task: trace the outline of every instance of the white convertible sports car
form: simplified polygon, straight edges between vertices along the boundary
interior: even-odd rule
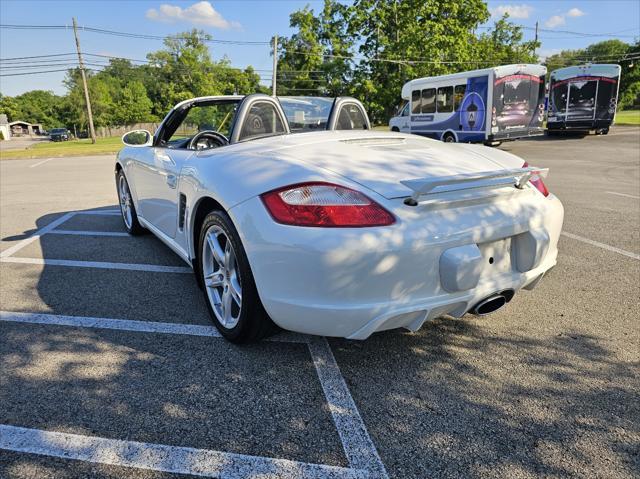
[[[427,320],[444,315],[487,314],[504,306],[520,288],[531,289],[556,262],[558,242],[564,215],[560,201],[548,191],[542,179],[547,170],[528,166],[522,159],[503,151],[475,145],[449,144],[406,134],[369,131],[369,122],[360,102],[349,98],[279,98],[258,95],[197,98],[180,103],[168,114],[154,135],[142,130],[127,133],[114,169],[124,225],[134,235],[150,230],[193,267],[215,325],[231,341],[244,342],[263,338],[278,327],[304,333],[362,339],[377,331],[400,327],[415,331]]]

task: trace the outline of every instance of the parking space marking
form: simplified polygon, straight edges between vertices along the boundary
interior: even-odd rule
[[[48,234],[69,235],[94,236],[103,236],[126,237],[131,236],[125,232],[94,231],[74,230],[67,230],[55,229],[51,231]]]
[[[7,263],[12,263],[29,264],[51,266],[76,267],[106,269],[168,273],[192,274],[193,270],[189,267],[156,265],[148,264],[126,263],[102,262],[88,261],[68,260],[18,257],[1,257],[0,262]]]
[[[260,461],[266,465],[281,464],[292,464],[316,468],[312,470],[298,469],[296,477],[369,477],[387,479],[388,475],[361,417],[326,339],[321,337],[312,337],[286,332],[268,339],[272,341],[303,343],[307,344],[335,425],[351,469],[340,468],[275,459],[246,456],[250,461]],[[0,321],[58,325],[170,334],[185,334],[214,337],[222,337],[214,327],[184,324],[66,316],[32,313],[0,312]],[[34,258],[10,257],[16,252],[76,215],[120,215],[120,211],[115,209],[69,212],[2,253],[0,257],[0,262],[60,266],[127,270],[172,273],[193,273],[192,268],[172,266]],[[93,456],[102,454],[102,442],[106,441],[104,448],[116,443],[128,447],[133,444],[149,447],[153,457],[157,448],[164,452],[174,449],[181,458],[182,450],[196,451],[222,458],[215,464],[230,464],[231,471],[215,472],[223,477],[244,477],[246,474],[235,475],[239,467],[254,467],[258,464],[244,462],[234,463],[234,458],[243,456],[227,453],[130,442],[80,436],[19,428],[22,432],[36,431],[30,437],[35,441],[26,441],[25,447],[31,448],[41,434],[53,434],[61,438],[71,437],[101,443],[88,455],[78,452],[78,460],[92,461]],[[59,230],[53,234],[95,234],[95,232]],[[56,449],[64,457],[69,457],[68,451]],[[143,465],[139,466],[132,467],[156,468]],[[45,455],[57,455],[44,452],[38,452]],[[128,455],[117,459],[127,460]],[[114,234],[101,232],[104,236]],[[128,465],[120,462],[112,464]],[[3,443],[0,439],[0,450]]]
[[[322,337],[312,337],[309,342],[309,347],[314,365],[327,400],[335,424],[341,439],[346,456],[352,468],[367,470],[371,477],[382,478],[388,478],[386,470],[371,439],[343,377],[326,338]]]
[[[355,403],[351,395],[326,338],[309,336],[290,332],[284,332],[268,338],[268,341],[292,343],[304,343],[308,345],[312,360],[346,456],[352,470],[367,471],[366,477],[387,479],[388,475],[375,446],[369,435]],[[100,318],[54,315],[43,313],[29,313],[0,311],[0,321],[9,322],[54,325],[168,334],[178,334],[215,337],[221,337],[220,333],[212,326],[195,325]]]
[[[0,258],[4,259],[12,255],[21,249],[25,247],[45,234],[49,232],[65,222],[75,215],[75,212],[68,212],[37,231],[30,236],[22,240],[13,246],[5,250],[0,253]]]
[[[186,335],[222,338],[220,332],[213,326],[147,321],[129,320],[93,317],[55,315],[44,313],[32,313],[0,311],[0,321],[36,324],[78,327],[152,333]],[[290,332],[283,332],[268,338],[268,341],[305,344],[309,342],[308,336]]]
[[[640,260],[640,254],[633,253],[628,251],[624,250],[602,243],[580,236],[570,233],[564,231],[560,234],[569,238],[579,241],[622,255],[629,257],[633,259]]]
[[[109,209],[105,210],[89,210],[74,212],[76,214],[83,215],[114,216],[118,216],[121,214],[120,210],[114,209]]]
[[[619,196],[635,199],[640,199],[640,196],[637,196],[623,193],[608,191],[606,191],[606,193]]]
[[[56,158],[49,158],[29,166],[29,168],[33,168],[39,166],[52,160]]]
[[[176,446],[111,439],[33,429],[7,425],[0,425],[0,449],[105,464],[182,474],[223,478],[261,477],[332,478],[361,478],[368,477],[367,472],[342,467],[307,463],[283,459],[279,459]]]

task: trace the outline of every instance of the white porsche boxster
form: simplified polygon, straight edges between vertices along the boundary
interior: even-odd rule
[[[280,98],[258,95],[197,98],[180,103],[165,118],[154,135],[138,129],[123,136],[125,147],[119,152],[115,167],[116,183],[124,225],[132,236],[150,230],[193,268],[206,299],[212,320],[225,338],[237,342],[257,340],[280,328],[310,334],[364,339],[375,332],[395,328],[418,329],[427,320],[444,315],[488,314],[507,304],[519,289],[532,289],[556,262],[558,241],[564,216],[562,204],[542,182],[547,170],[527,165],[522,159],[501,150],[476,145],[450,144],[406,134],[371,131],[363,106],[353,98]]]

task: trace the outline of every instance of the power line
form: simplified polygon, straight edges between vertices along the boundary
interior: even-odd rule
[[[78,27],[84,32],[89,32],[101,34],[131,38],[154,40],[165,40],[169,38],[175,39],[175,36],[165,36],[117,31],[85,26]],[[29,30],[60,30],[71,29],[72,27],[65,25],[29,25],[7,24],[0,24],[0,28],[6,29]],[[270,42],[260,41],[228,40],[213,39],[201,38],[202,41],[215,44],[238,45],[270,45]]]
[[[51,73],[56,72],[67,71],[68,69],[64,68],[66,69],[50,70],[46,71],[30,72],[18,73],[4,74],[0,74],[0,77],[15,76],[25,75],[40,74]]]

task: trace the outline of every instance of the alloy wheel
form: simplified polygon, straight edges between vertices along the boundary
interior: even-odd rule
[[[121,211],[125,224],[128,229],[132,229],[132,223],[133,219],[132,210],[131,196],[129,188],[126,179],[123,174],[120,174],[118,181],[118,186],[120,205]]]
[[[204,238],[201,257],[204,282],[208,299],[218,320],[223,327],[231,329],[237,325],[240,318],[242,307],[242,289],[235,251],[229,238],[222,228],[212,224],[206,232]]]

